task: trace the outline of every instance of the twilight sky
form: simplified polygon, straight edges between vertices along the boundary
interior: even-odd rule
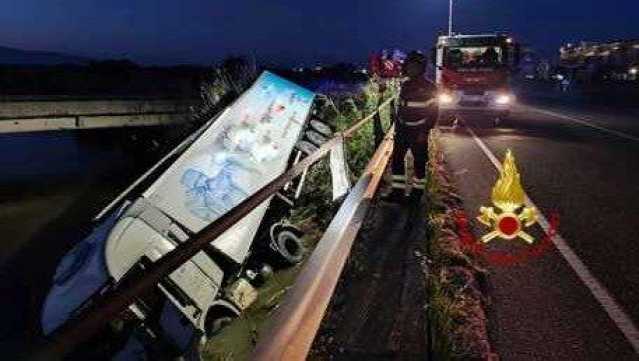
[[[0,45],[27,49],[56,51],[92,57],[126,56],[139,62],[164,64],[177,63],[209,63],[230,54],[256,54],[258,58],[285,64],[365,60],[369,51],[389,47],[429,49],[432,45],[436,32],[447,28],[448,0],[126,0],[0,0]],[[460,32],[511,31],[517,38],[552,56],[560,44],[567,41],[639,38],[639,0],[455,0],[455,29]]]

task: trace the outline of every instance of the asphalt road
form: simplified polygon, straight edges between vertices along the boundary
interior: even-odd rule
[[[639,325],[639,245],[636,240],[639,229],[639,124],[636,110],[601,107],[574,106],[566,107],[559,103],[549,104],[520,105],[508,120],[496,127],[480,119],[465,118],[456,129],[443,129],[441,140],[448,166],[465,201],[464,207],[470,218],[476,217],[480,206],[490,206],[490,192],[497,178],[497,170],[479,143],[485,144],[487,152],[502,160],[508,148],[515,154],[525,191],[545,216],[558,211],[560,222],[558,232],[585,267],[577,272],[555,246],[540,257],[528,259],[512,266],[488,265],[491,271],[492,303],[489,310],[489,321],[492,341],[503,360],[639,360],[636,348],[639,335],[632,335],[634,325]],[[492,243],[488,249],[509,248],[515,252],[523,246],[514,241],[507,245],[500,240]],[[603,286],[603,293],[595,297],[587,283]],[[476,221],[472,229],[479,236],[488,231]],[[543,235],[538,225],[531,231],[539,240]]]

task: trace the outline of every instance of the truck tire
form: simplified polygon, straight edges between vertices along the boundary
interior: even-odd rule
[[[297,143],[295,147],[307,155],[309,155],[313,153],[318,150],[318,147],[309,141],[303,140]]]
[[[218,334],[227,326],[234,320],[234,318],[230,316],[224,316],[222,317],[216,318],[212,320],[211,321],[207,328],[208,328],[208,332],[209,338]]]
[[[206,334],[206,339],[213,337],[218,334],[235,319],[238,316],[229,310],[222,307],[213,306],[209,311],[206,316],[204,327]]]
[[[330,138],[333,134],[333,132],[331,128],[326,124],[318,120],[314,119],[310,121],[310,127],[315,131],[328,138]]]
[[[320,146],[329,140],[326,137],[316,131],[310,130],[305,133],[305,138],[313,144],[319,147]]]
[[[287,227],[281,227],[272,234],[271,243],[271,248],[274,253],[276,263],[286,266],[294,265],[300,263],[303,259],[305,251],[305,248],[298,233]]]

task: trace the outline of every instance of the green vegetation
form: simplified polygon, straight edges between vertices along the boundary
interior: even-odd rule
[[[279,271],[259,289],[259,296],[257,301],[235,321],[223,330],[220,334],[209,341],[204,350],[204,359],[214,361],[245,360],[249,358],[260,334],[268,325],[270,316],[281,300],[287,289],[293,284],[298,273],[303,264]],[[332,191],[330,173],[327,160],[322,160],[309,170],[304,194],[293,213],[291,221],[305,232],[304,241],[309,253],[314,247],[339,206],[339,202],[332,202]],[[328,96],[320,101],[317,117],[328,123],[338,132],[345,129],[376,109],[378,101],[376,85],[369,83],[356,94],[339,94]],[[361,173],[374,151],[373,125],[369,123],[350,139],[346,146],[348,161],[354,179]],[[382,113],[382,119],[386,129],[389,122],[389,114],[387,110]]]
[[[429,303],[428,314],[432,333],[430,341],[436,359],[444,361],[469,360],[484,360],[491,356],[488,340],[483,307],[484,299],[481,290],[487,273],[478,266],[478,262],[461,249],[456,232],[453,215],[461,206],[460,198],[455,194],[454,187],[448,182],[444,174],[441,153],[438,148],[436,130],[431,136],[429,153],[430,157],[427,216],[429,220],[429,257],[431,261],[427,274],[429,286]]]
[[[356,94],[337,94],[320,97],[320,104],[318,117],[328,123],[336,131],[344,131],[356,122],[375,111],[379,100],[377,86],[371,81]],[[301,200],[299,209],[294,213],[294,221],[296,222],[313,217],[322,229],[327,226],[340,203],[332,202],[332,187],[329,166],[326,158],[318,163],[310,170],[308,175],[305,194]],[[375,150],[373,130],[373,124],[371,120],[349,139],[345,143],[348,164],[351,174],[351,181],[355,181],[363,171]],[[381,113],[381,118],[384,129],[388,129],[390,122],[390,114],[388,108],[384,108]]]

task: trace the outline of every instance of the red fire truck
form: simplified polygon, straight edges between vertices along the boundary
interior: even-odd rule
[[[510,113],[515,97],[510,87],[510,75],[518,61],[519,48],[511,36],[500,34],[463,35],[457,34],[450,36],[440,36],[434,51],[434,57],[436,76],[436,82],[440,90],[439,98],[440,110],[444,116],[455,117],[462,114],[489,117],[497,124]]]

